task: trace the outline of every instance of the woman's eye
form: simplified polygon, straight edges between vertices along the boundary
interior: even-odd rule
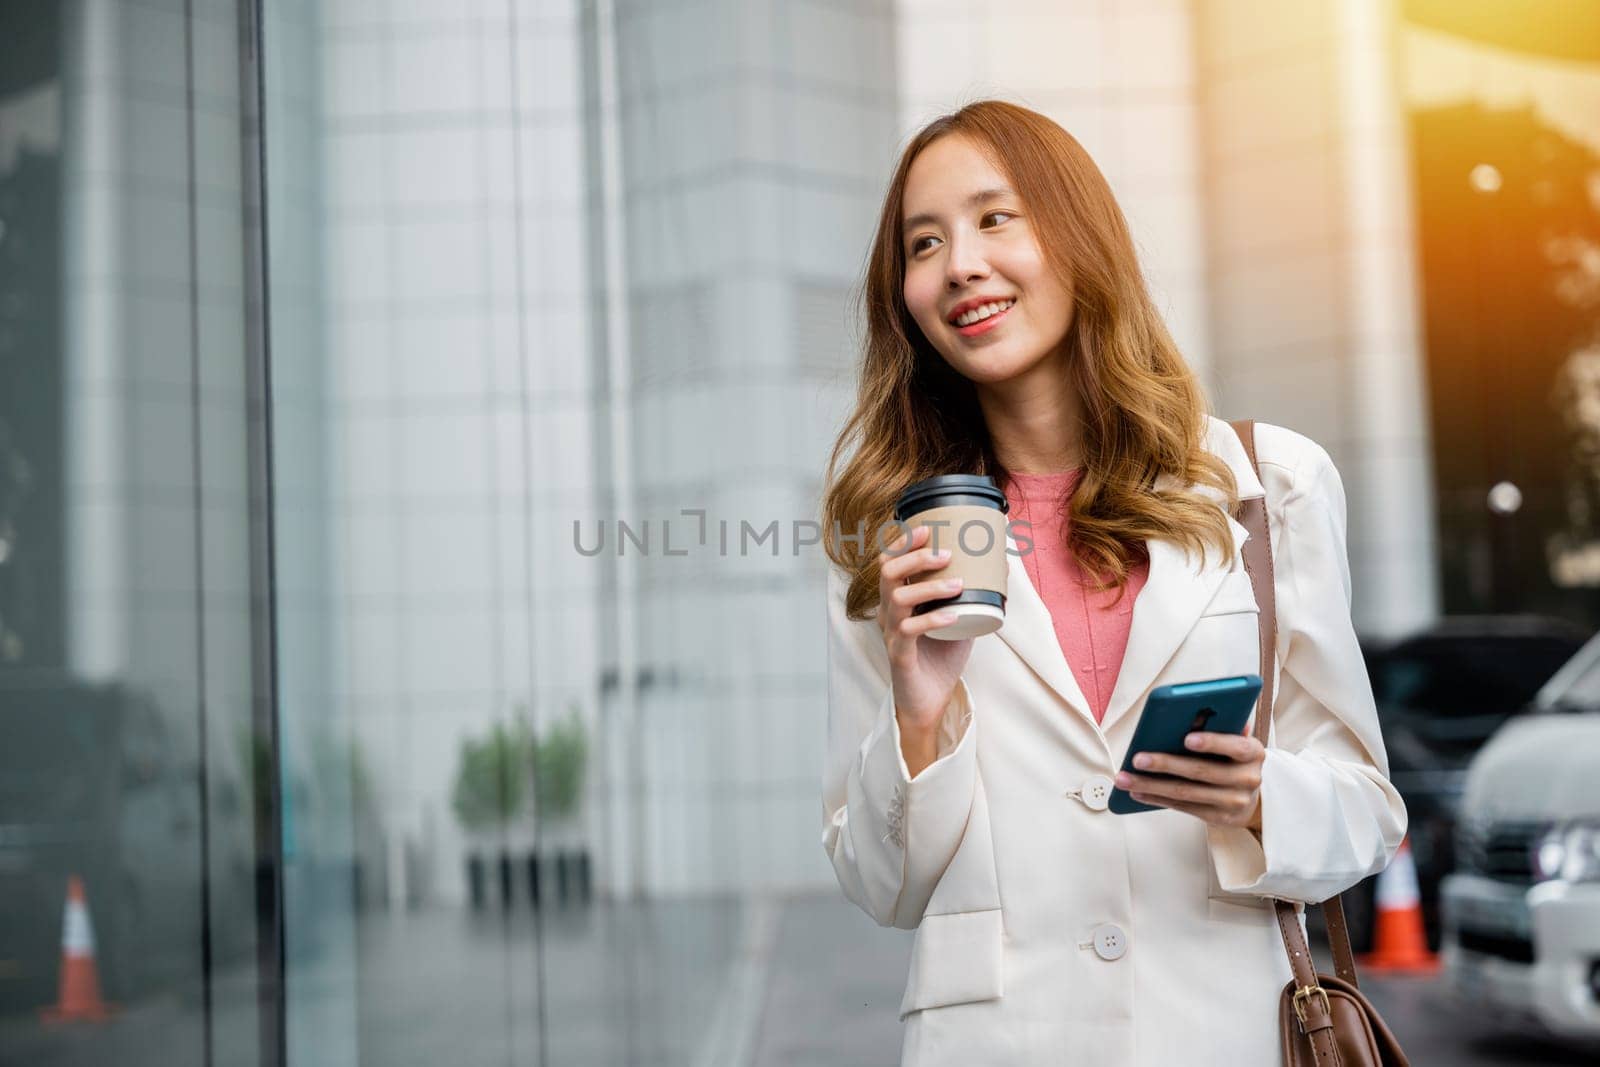
[[[915,256],[922,250],[926,241],[938,240],[930,235],[925,235],[912,241],[908,250],[910,255]],[[1008,220],[1016,217],[1012,212],[998,210],[985,213],[979,221],[985,221],[997,217]]]

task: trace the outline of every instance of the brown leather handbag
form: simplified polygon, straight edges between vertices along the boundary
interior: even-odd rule
[[[1317,974],[1295,907],[1282,899],[1272,902],[1293,975],[1281,993],[1279,1017],[1285,1067],[1408,1067],[1409,1060],[1373,1005],[1360,992],[1340,897],[1336,895],[1322,903],[1336,974]],[[1235,516],[1250,534],[1241,552],[1260,611],[1259,635],[1262,685],[1254,734],[1265,747],[1273,705],[1273,669],[1276,640],[1275,590],[1267,511],[1264,496],[1241,501]],[[1255,450],[1253,419],[1231,422],[1259,476],[1260,469]]]

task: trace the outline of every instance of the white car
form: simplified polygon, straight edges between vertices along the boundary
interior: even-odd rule
[[[1530,1023],[1564,1039],[1600,1039],[1600,639],[1591,640],[1541,688],[1531,713],[1513,720],[1493,736],[1469,765],[1459,815],[1455,870],[1441,886],[1442,956],[1446,986],[1459,1002],[1481,1018],[1490,1013],[1507,1022]]]

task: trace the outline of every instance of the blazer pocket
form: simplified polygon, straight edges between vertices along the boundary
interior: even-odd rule
[[[1245,612],[1258,613],[1259,609],[1248,573],[1242,570],[1229,573],[1203,611],[1201,617]]]
[[[1003,991],[1003,928],[1001,908],[925,915],[915,935],[908,979],[899,1014],[900,1019],[922,1009],[1001,998]]]
[[[1275,916],[1269,898],[1251,897],[1240,894],[1226,894],[1220,898],[1214,898],[1207,901],[1207,913],[1210,920],[1256,926],[1275,922]]]
[[[1206,863],[1208,878],[1208,915],[1212,920],[1239,922],[1254,925],[1262,923],[1275,916],[1270,898],[1252,894],[1227,892],[1222,888],[1216,874],[1213,861],[1208,857]]]

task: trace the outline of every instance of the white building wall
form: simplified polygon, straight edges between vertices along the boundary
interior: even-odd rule
[[[1205,273],[1204,222],[1191,5],[1181,0],[1079,0],[1066,4],[1019,0],[982,3],[965,0],[898,0],[896,7],[901,143],[931,118],[979,98],[1000,97],[1035,109],[1057,121],[1087,149],[1110,183],[1129,221],[1153,296],[1179,347],[1204,383],[1212,384],[1212,360]]]
[[[725,0],[706,4],[620,4],[616,12],[625,201],[635,515],[652,526],[651,556],[637,560],[636,671],[638,729],[631,735],[633,830],[641,860],[630,887],[652,895],[828,885],[833,875],[816,840],[825,698],[820,549],[793,553],[792,522],[815,519],[826,449],[853,383],[847,304],[868,247],[895,128],[893,23],[887,4]],[[772,541],[740,551],[740,522],[761,531],[778,522],[779,555],[771,556]],[[693,547],[686,558],[662,554],[661,521],[671,518],[674,548]],[[680,516],[685,508],[706,510],[709,543],[700,547],[695,520]],[[730,533],[726,554],[719,543],[724,521]]]
[[[1376,635],[1396,635],[1431,620],[1438,612],[1435,532],[1404,114],[1396,86],[1396,13],[1390,0],[1323,0],[1314,4],[1268,6],[1236,0],[1207,0],[1196,4],[1212,335],[1219,411],[1230,417],[1250,417],[1288,426],[1324,444],[1340,468],[1348,497],[1349,539],[1357,629]]]
[[[505,4],[367,3],[341,0],[322,5],[328,314],[335,614],[341,655],[337,684],[384,813],[382,850],[391,904],[465,898],[464,857],[473,842],[449,806],[460,745],[523,710],[540,728],[575,707],[586,718],[593,750],[598,683],[595,589],[590,576],[571,565],[570,518],[593,513],[590,286],[583,218],[585,184],[579,96],[580,26],[575,3]],[[510,843],[524,851],[532,828],[513,826]]]

